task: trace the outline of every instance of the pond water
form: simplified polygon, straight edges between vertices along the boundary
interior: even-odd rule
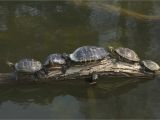
[[[80,0],[73,1],[66,1],[60,2],[56,1],[52,2],[0,2],[0,66],[0,72],[9,72],[10,70],[5,64],[7,60],[15,62],[24,57],[33,58],[44,61],[47,56],[52,53],[61,53],[65,52],[70,53],[79,46],[88,45],[95,45],[107,48],[108,45],[129,47],[137,52],[141,59],[151,59],[160,64],[160,20],[143,20],[134,16],[138,14],[125,15],[126,11],[133,11],[131,13],[136,13],[149,16],[160,16],[160,1],[126,2],[120,2],[117,0],[113,2],[110,1],[106,2],[88,2],[84,3]],[[31,85],[1,86],[0,91],[0,119],[9,118],[15,119],[22,118],[34,119],[66,118],[71,119],[79,118],[83,119],[92,118],[98,119],[103,118],[152,118],[160,118],[160,94],[160,80],[158,79],[136,82],[138,79],[114,78],[100,78],[96,86],[90,86],[81,80],[72,80],[56,82],[51,84]],[[116,11],[112,9],[97,6],[101,4],[122,7],[124,14],[119,11]],[[133,82],[129,84],[132,80]]]

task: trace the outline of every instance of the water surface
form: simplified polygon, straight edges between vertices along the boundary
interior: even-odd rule
[[[61,53],[65,52],[70,53],[79,46],[86,45],[94,45],[101,46],[106,48],[109,44],[115,47],[121,46],[128,47],[135,50],[137,52],[141,59],[151,59],[160,64],[160,21],[147,21],[139,20],[131,16],[127,16],[123,15],[119,12],[113,12],[103,8],[97,7],[94,5],[103,4],[108,4],[121,7],[127,10],[133,11],[142,14],[159,16],[160,5],[160,1],[126,2],[128,1],[122,2],[118,1],[114,2],[109,1],[107,2],[89,2],[85,5],[79,1],[79,2],[64,1],[62,2],[55,1],[53,2],[0,2],[0,66],[0,72],[7,72],[11,70],[4,64],[8,60],[15,62],[20,59],[26,57],[38,59],[43,62],[48,55],[52,53]],[[90,118],[151,118],[160,118],[160,103],[159,105],[160,98],[159,94],[160,90],[160,81],[157,79],[146,81],[134,82],[138,79],[103,78],[99,78],[97,86],[91,87],[83,81],[78,79],[74,81],[71,80],[49,84],[39,85],[31,85],[1,86],[0,93],[0,118],[46,118],[81,118],[85,119]],[[130,81],[134,81],[132,84],[126,84]]]

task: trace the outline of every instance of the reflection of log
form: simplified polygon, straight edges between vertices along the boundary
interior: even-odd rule
[[[112,12],[117,12],[122,14],[123,15],[130,16],[135,18],[139,20],[149,21],[160,20],[160,16],[146,15],[132,11],[119,7],[112,5],[106,4],[103,4],[99,5],[99,6],[104,9],[109,10]],[[98,8],[98,5],[97,6]]]
[[[66,74],[62,74],[61,71],[52,71],[48,74],[47,78],[40,79],[39,81],[47,81],[60,80],[73,79],[90,78],[92,74],[98,74],[99,76],[103,76],[102,75],[107,77],[109,76],[116,77],[114,76],[121,77],[128,77],[145,78],[153,78],[155,74],[147,72],[143,72],[141,69],[141,66],[138,64],[130,64],[122,62],[116,62],[115,59],[106,59],[98,63],[83,65],[85,66],[73,66],[69,68],[66,72]],[[11,73],[6,73],[2,74],[1,72],[0,77],[0,83],[14,83],[15,81],[11,79],[12,75]],[[34,80],[31,80],[27,79],[27,80],[32,81]],[[159,75],[159,73],[156,74]],[[26,83],[26,80],[25,81]]]
[[[158,21],[160,20],[160,16],[152,15],[147,15],[140,13],[135,12],[127,9],[123,8],[122,7],[109,4],[98,3],[94,2],[96,3],[92,5],[95,6],[93,7],[97,8],[95,7],[103,9],[107,11],[119,13],[122,15],[128,16],[138,19],[136,20],[149,21]],[[76,3],[76,5],[90,6],[91,5],[87,3],[90,3],[85,1],[83,2],[78,2],[77,4],[77,0],[70,0],[75,3]]]

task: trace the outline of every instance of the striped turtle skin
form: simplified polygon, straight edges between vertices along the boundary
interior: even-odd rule
[[[91,46],[83,46],[78,48],[73,52],[73,53],[69,55],[70,59],[75,62],[82,62],[95,61],[100,60],[104,58],[110,54],[106,51],[105,50],[105,49],[101,47]]]

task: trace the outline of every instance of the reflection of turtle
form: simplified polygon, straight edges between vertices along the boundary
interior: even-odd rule
[[[109,55],[109,53],[105,51],[105,49],[101,47],[91,46],[84,46],[77,48],[73,53],[69,55],[65,54],[63,55],[67,60],[68,58],[67,62],[68,60],[72,65],[72,63],[76,64],[80,64],[80,65],[84,63],[94,62],[98,61],[97,62],[105,58]],[[94,80],[98,78],[98,75],[97,74],[93,74],[92,76],[92,80]]]
[[[66,63],[66,62],[64,58],[63,58],[61,54],[50,54],[47,58],[44,64],[45,68],[49,69],[47,70],[61,69],[63,74],[64,73],[66,72],[66,66],[67,68]]]
[[[128,48],[119,47],[119,48],[114,49],[113,47],[109,47],[109,51],[110,50],[112,54],[115,54],[113,56],[117,58],[118,60],[127,62],[132,63],[139,62],[140,60],[137,54],[132,50]]]
[[[160,66],[156,63],[154,61],[148,60],[143,60],[142,62],[141,60],[141,65],[142,65],[145,71],[154,72],[160,69]]]
[[[39,78],[39,76],[38,72],[42,69],[42,65],[41,62],[37,61],[33,59],[21,59],[20,61],[15,64],[11,63],[12,62],[7,62],[7,63],[9,66],[14,68],[15,70],[16,80],[18,80],[18,73],[27,74],[32,74],[36,77],[34,78]]]

